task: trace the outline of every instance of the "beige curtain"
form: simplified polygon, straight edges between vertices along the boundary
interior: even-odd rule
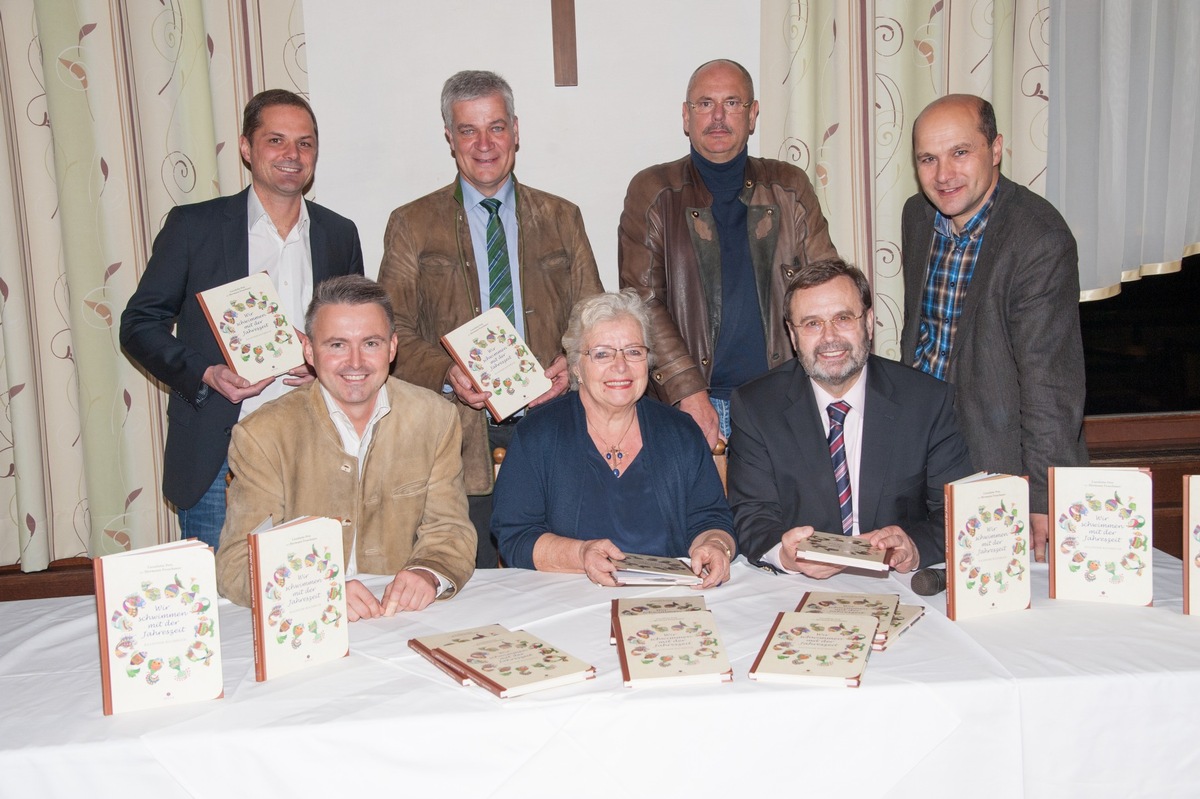
[[[1102,0],[1086,4],[1054,0],[1052,6],[1056,21],[1051,44],[1053,92],[1056,99],[1050,121],[1047,196],[1062,212],[1079,242],[1081,290],[1085,301],[1117,295],[1121,283],[1180,270],[1182,257],[1200,254],[1200,46],[1200,3],[1193,0]]]
[[[947,93],[973,93],[989,99],[996,108],[999,128],[1005,139],[1004,174],[1040,193],[1045,189],[1049,0],[843,0],[762,0],[761,151],[800,166],[813,178],[839,252],[870,275],[876,292],[876,314],[883,327],[876,331],[875,351],[898,359],[903,307],[903,286],[900,255],[900,219],[904,201],[918,190],[911,154],[911,126],[916,114],[931,101]]]
[[[0,565],[18,563],[24,571],[38,571],[59,558],[103,554],[169,540],[176,532],[174,516],[159,492],[166,395],[123,356],[116,338],[120,315],[144,267],[152,241],[170,207],[235,192],[247,183],[236,148],[241,108],[252,93],[267,87],[306,89],[300,0],[265,3],[207,0],[115,3],[95,0],[5,0],[0,13],[0,148],[0,271]]]

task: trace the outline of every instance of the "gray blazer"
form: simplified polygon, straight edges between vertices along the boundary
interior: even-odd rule
[[[975,469],[1029,476],[1031,512],[1047,512],[1047,467],[1087,465],[1088,457],[1082,429],[1085,393],[1084,364],[1078,312],[1079,288],[1077,245],[1064,219],[1049,202],[1002,176],[954,338],[946,378],[956,386],[956,409]],[[907,200],[902,217],[902,244],[905,287],[905,322],[901,339],[902,363],[913,364],[926,274],[932,244],[935,209],[921,193]]]
[[[841,519],[831,458],[812,385],[799,360],[794,359],[737,389],[732,396],[728,491],[739,549],[753,562],[781,541],[782,534],[792,527],[810,525],[821,531],[840,530]],[[944,561],[944,484],[971,474],[969,455],[954,418],[952,387],[914,369],[871,355],[868,363],[858,501],[860,529],[866,533],[894,523],[914,540],[923,567]]]

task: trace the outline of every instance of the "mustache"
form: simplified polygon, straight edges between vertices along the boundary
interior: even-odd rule
[[[704,129],[703,134],[709,134],[715,132],[723,132],[732,134],[732,130],[723,122],[713,122]]]

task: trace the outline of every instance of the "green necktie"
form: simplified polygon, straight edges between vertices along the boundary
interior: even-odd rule
[[[513,291],[506,238],[503,225],[498,215],[498,211],[501,204],[500,200],[493,198],[486,198],[480,203],[489,213],[486,231],[489,278],[489,298],[491,306],[500,308],[510,321],[514,321]]]

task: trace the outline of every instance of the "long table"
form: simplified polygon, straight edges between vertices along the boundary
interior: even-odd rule
[[[1134,608],[1049,600],[1045,565],[1033,566],[1034,602],[1030,611],[957,624],[944,617],[942,597],[917,598],[903,576],[839,575],[827,581],[767,574],[739,560],[727,585],[704,592],[734,664],[732,684],[626,689],[609,638],[609,602],[613,597],[665,595],[690,589],[596,588],[580,576],[505,570],[479,572],[458,596],[424,611],[351,625],[351,655],[342,661],[264,683],[255,683],[249,611],[222,601],[220,611],[226,696],[220,701],[103,717],[92,597],[0,603],[0,796],[282,796],[336,796],[393,789],[407,796],[764,796],[770,794],[951,797],[1195,796],[1198,777],[1194,715],[1200,693],[1200,618],[1181,615],[1181,563],[1156,552],[1154,608]],[[806,590],[890,592],[928,608],[927,615],[886,651],[873,653],[860,689],[802,687],[751,682],[746,674],[778,610],[792,610]],[[596,679],[507,701],[453,682],[406,647],[408,638],[495,622],[528,630],[596,666]],[[380,591],[388,578],[371,577],[367,584]]]

